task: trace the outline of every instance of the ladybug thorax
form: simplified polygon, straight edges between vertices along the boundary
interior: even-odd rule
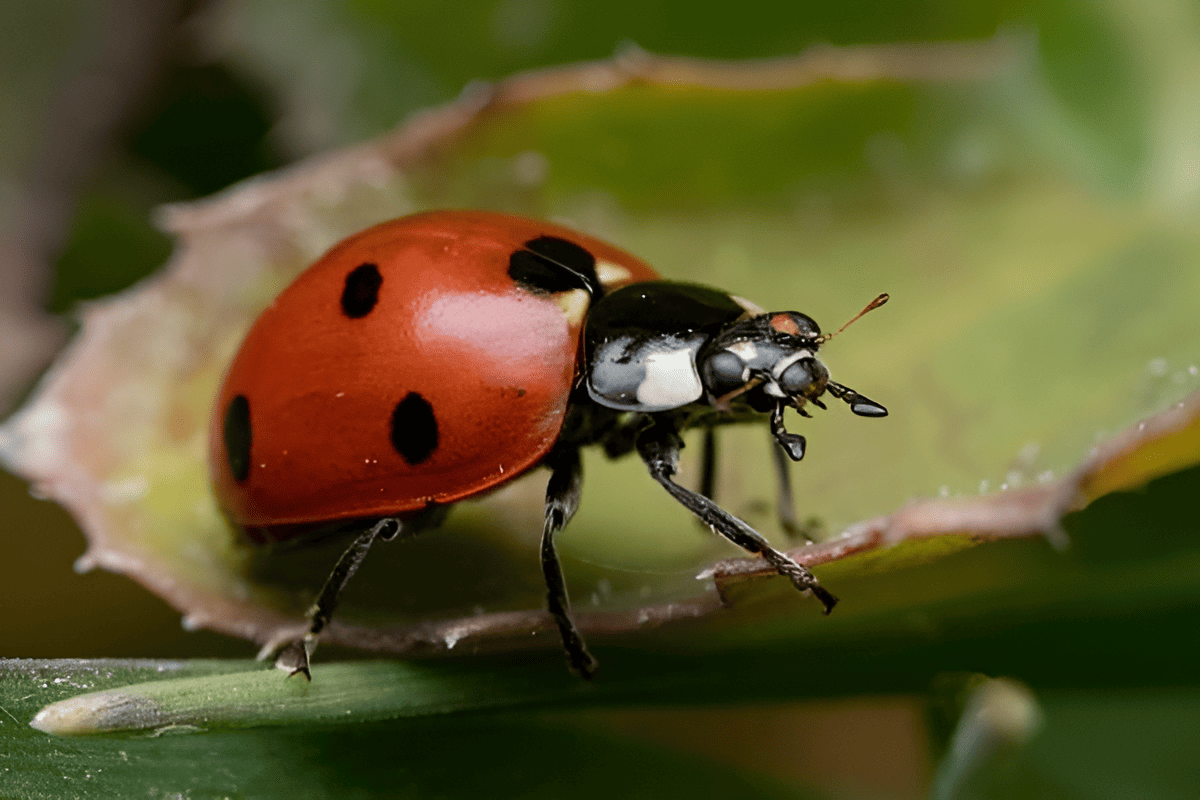
[[[825,392],[830,373],[815,355],[823,340],[817,323],[800,312],[764,312],[727,294],[687,284],[661,282],[626,286],[597,302],[589,318],[586,331],[587,387],[591,399],[599,405],[618,410],[650,413],[667,411],[698,403],[726,408],[728,399],[741,396],[754,407],[771,408],[780,401],[797,407]]]
[[[728,294],[710,288],[686,284],[661,281],[628,285],[597,300],[587,319],[585,333],[586,386],[591,400],[610,409],[650,413],[675,409],[703,400],[706,391],[697,366],[698,356],[726,327],[747,314],[746,308]]]

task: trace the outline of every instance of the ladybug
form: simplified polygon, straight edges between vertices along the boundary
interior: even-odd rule
[[[770,312],[718,289],[664,280],[642,261],[602,241],[554,224],[482,211],[445,210],[418,214],[376,225],[337,244],[282,292],[252,326],[227,372],[211,423],[210,472],[222,512],[254,543],[272,543],[352,530],[358,532],[313,604],[308,633],[281,653],[278,666],[309,677],[309,657],[346,584],[375,540],[403,539],[438,525],[450,504],[493,490],[539,466],[550,469],[540,554],[550,613],[558,627],[572,672],[589,678],[597,667],[573,621],[554,538],[575,513],[582,492],[580,448],[597,443],[613,458],[635,452],[661,486],[716,533],[765,560],[801,590],[815,594],[827,614],[837,601],[808,570],[711,500],[714,427],[766,418],[776,444],[780,485],[786,487],[786,462],[804,457],[805,439],[784,429],[785,407],[806,415],[826,392],[863,417],[885,416],[887,409],[833,380],[815,353],[829,338],[808,315],[792,311]],[[697,492],[674,482],[684,429],[705,428],[703,487]],[[789,500],[779,508],[785,525],[793,525]],[[858,315],[887,301],[883,294]]]

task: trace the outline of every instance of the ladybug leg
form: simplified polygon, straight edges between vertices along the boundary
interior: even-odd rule
[[[806,443],[804,436],[789,433],[784,426],[784,403],[777,403],[770,416],[771,449],[776,479],[777,499],[776,506],[777,516],[784,532],[792,541],[801,540],[811,544],[814,540],[814,533],[820,530],[820,522],[815,516],[802,523],[797,520],[793,499],[790,475],[790,461],[802,460],[805,451]]]
[[[390,517],[380,520],[368,530],[358,535],[339,558],[308,613],[310,627],[302,638],[295,641],[282,651],[276,659],[275,666],[288,671],[290,676],[302,673],[307,680],[311,680],[309,661],[320,634],[331,619],[342,593],[349,581],[357,571],[370,548],[378,538],[389,539],[396,537],[403,523],[398,519]]]
[[[315,649],[320,635],[331,619],[345,588],[361,565],[366,555],[376,540],[391,541],[402,533],[408,537],[430,527],[435,527],[444,517],[446,508],[436,507],[416,517],[403,520],[393,517],[383,518],[366,531],[359,534],[339,558],[308,613],[310,625],[304,636],[288,645],[277,657],[274,666],[289,672],[289,676],[303,674],[307,680],[312,680],[309,664],[311,654]]]
[[[588,651],[572,617],[565,580],[554,544],[554,535],[570,521],[577,510],[582,490],[582,465],[578,449],[573,447],[563,447],[552,452],[544,462],[552,471],[547,487],[543,533],[541,541],[541,562],[546,585],[548,610],[558,627],[571,671],[584,678],[590,678],[596,670],[597,662]]]
[[[715,426],[706,426],[704,430],[702,444],[701,471],[699,493],[709,499],[713,498],[715,489],[717,448]]]
[[[824,606],[827,615],[837,603],[837,598],[820,585],[815,576],[805,567],[771,546],[761,534],[717,505],[711,500],[676,483],[672,479],[677,470],[682,441],[673,422],[659,419],[639,437],[637,448],[652,477],[678,501],[691,511],[715,532],[748,551],[761,556],[782,575],[786,577],[801,591],[811,591]]]
[[[776,481],[776,512],[781,527],[787,536],[792,539],[803,538],[807,541],[812,541],[798,523],[794,506],[790,472],[790,460],[787,454],[772,436],[771,447],[771,452]]]
[[[790,540],[811,543],[820,537],[821,523],[817,517],[810,517],[802,522],[798,519],[794,503],[791,475],[791,460],[787,452],[780,447],[772,435],[770,446],[776,481],[776,513],[781,528]]]
[[[784,403],[777,403],[771,413],[769,426],[772,435],[778,445],[788,456],[792,461],[801,461],[805,453],[806,441],[802,435],[789,433],[784,426]]]

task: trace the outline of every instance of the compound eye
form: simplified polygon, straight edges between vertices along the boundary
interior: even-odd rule
[[[828,378],[828,372],[820,362],[812,358],[805,358],[797,361],[787,367],[778,379],[779,386],[788,396],[807,395],[814,384],[821,383]]]
[[[702,370],[702,377],[706,387],[713,395],[720,396],[741,388],[745,383],[745,364],[738,356],[727,350],[723,350],[716,353],[705,361]]]

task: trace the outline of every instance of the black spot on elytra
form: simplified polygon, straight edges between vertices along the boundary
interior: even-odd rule
[[[569,240],[550,236],[543,236],[524,243],[523,247],[511,253],[508,273],[517,283],[534,292],[555,293],[577,289],[584,289],[594,296],[598,296],[603,292],[595,268],[595,257],[585,248]]]
[[[418,393],[410,392],[397,404],[392,414],[390,436],[392,445],[405,461],[412,466],[421,463],[429,458],[438,446],[439,438],[437,422],[431,404]]]
[[[371,312],[377,303],[379,290],[382,283],[382,277],[376,265],[372,263],[364,263],[354,269],[347,275],[341,299],[341,307],[347,318],[358,319],[364,317]]]
[[[239,394],[232,399],[225,411],[223,423],[223,436],[226,456],[231,474],[237,482],[244,482],[249,475],[252,438],[250,419],[250,409],[248,399],[243,395]]]

